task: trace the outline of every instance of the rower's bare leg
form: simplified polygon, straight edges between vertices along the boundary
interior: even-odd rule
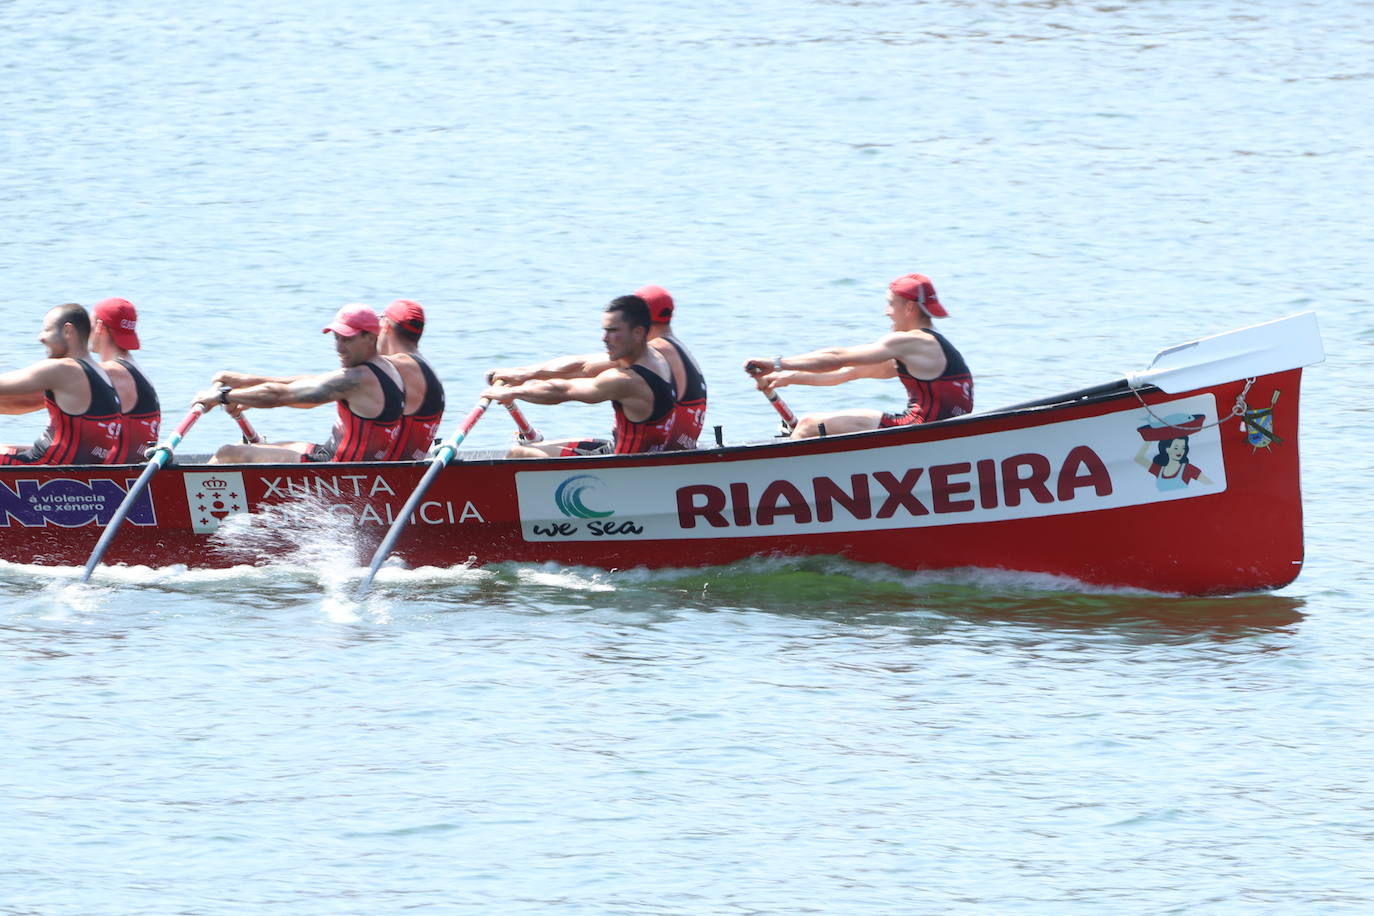
[[[220,447],[208,463],[214,464],[265,463],[299,463],[303,455],[313,447],[310,443],[294,442],[292,443],[256,444],[228,444]]]
[[[563,439],[527,444],[523,443],[515,445],[508,451],[506,458],[532,458],[569,457],[563,453],[568,446],[578,446],[573,455],[610,454],[610,445],[607,441],[598,439],[589,440],[583,439]]]
[[[506,457],[558,457],[562,455],[564,446],[574,439],[557,439],[553,442],[534,442],[528,445],[512,445],[510,452],[506,452]]]
[[[819,425],[824,424],[826,435],[836,435],[877,429],[882,416],[882,411],[857,409],[849,411],[811,414],[801,417],[791,434],[791,438],[796,439],[812,438],[820,435]]]

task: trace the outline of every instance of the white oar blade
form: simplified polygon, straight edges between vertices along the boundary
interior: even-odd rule
[[[1151,384],[1167,393],[1174,394],[1222,383],[1303,367],[1324,361],[1325,356],[1315,312],[1307,312],[1205,338],[1161,350],[1147,369],[1127,376],[1131,388]]]

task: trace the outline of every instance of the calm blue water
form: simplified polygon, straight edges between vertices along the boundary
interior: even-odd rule
[[[1210,600],[1089,592],[1053,579],[985,573],[914,575],[819,560],[652,574],[530,566],[385,572],[365,607],[346,600],[357,571],[340,562],[325,530],[285,566],[253,570],[113,569],[77,590],[71,572],[1,564],[0,914],[755,913],[1364,913],[1374,906],[1369,759],[1374,740],[1369,407],[1374,173],[1374,2],[775,2],[649,7],[604,2],[339,4],[20,2],[0,2],[0,273],[5,283],[0,368],[39,358],[35,336],[48,306],[124,294],[140,306],[143,360],[170,405],[184,404],[217,368],[312,372],[335,363],[320,326],[344,302],[418,298],[431,314],[424,348],[443,368],[456,421],[490,365],[598,348],[600,305],[649,281],[676,294],[680,332],[712,379],[711,422],[733,442],[771,434],[776,417],[737,370],[744,357],[876,338],[888,279],[915,269],[930,274],[953,315],[943,326],[972,363],[983,408],[1090,384],[1144,365],[1160,347],[1304,309],[1319,311],[1329,359],[1306,374],[1303,423],[1308,559],[1302,578],[1279,593]],[[899,401],[889,383],[788,391],[797,410]],[[604,407],[530,408],[551,436],[604,431]],[[271,438],[315,437],[329,422],[315,411],[275,411],[255,418]],[[218,414],[195,427],[184,448],[206,452],[235,433]],[[505,417],[488,416],[469,441],[486,448],[510,441]],[[0,441],[31,441],[40,419],[0,416]]]

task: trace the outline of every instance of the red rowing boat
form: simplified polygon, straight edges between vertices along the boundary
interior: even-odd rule
[[[1304,562],[1297,428],[1301,369],[1324,358],[1314,314],[1307,313],[1163,350],[1146,371],[1093,388],[926,425],[801,441],[785,440],[664,454],[516,461],[465,451],[438,474],[395,543],[394,555],[412,567],[519,561],[615,568],[718,566],[754,556],[832,555],[911,570],[983,568],[1054,574],[1089,584],[1189,594],[1216,594],[1276,588],[1293,581]],[[424,462],[297,465],[172,465],[137,492],[104,558],[109,563],[214,567],[281,561],[305,530],[325,530],[364,564],[428,468]],[[139,475],[136,467],[0,467],[0,561],[74,567],[84,563]]]

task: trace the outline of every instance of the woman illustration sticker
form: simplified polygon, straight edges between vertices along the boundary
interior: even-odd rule
[[[1150,422],[1138,428],[1143,442],[1134,460],[1155,477],[1157,488],[1161,491],[1182,490],[1195,481],[1211,486],[1212,481],[1189,461],[1189,436],[1203,429],[1204,414],[1173,414],[1162,419],[1151,416]],[[1156,454],[1146,457],[1152,443],[1156,446]]]

